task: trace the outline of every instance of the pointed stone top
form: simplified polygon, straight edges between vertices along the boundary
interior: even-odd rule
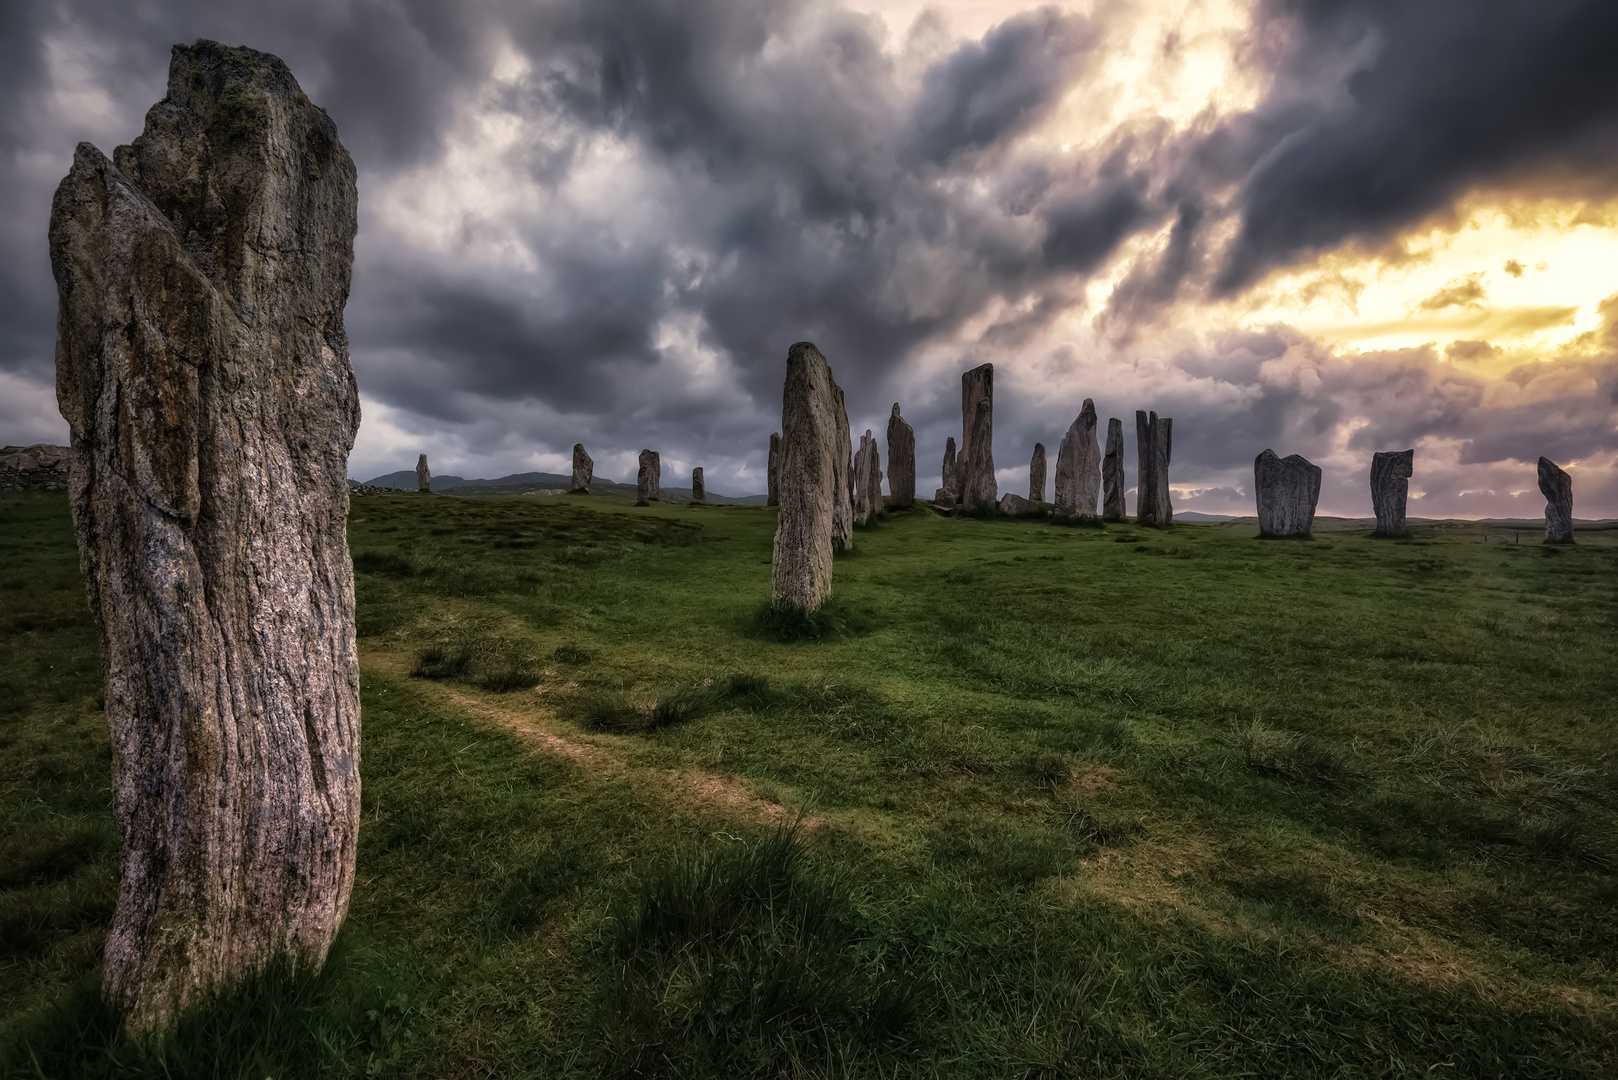
[[[901,414],[900,404],[896,402],[892,408],[891,417],[895,418],[899,418]]]

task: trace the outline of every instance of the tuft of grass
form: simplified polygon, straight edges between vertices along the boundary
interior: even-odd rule
[[[597,956],[610,973],[599,999],[597,1017],[604,1070],[613,1075],[789,1076],[819,1073],[827,1061],[858,1062],[913,1039],[934,998],[932,987],[899,956],[879,958],[857,894],[846,879],[811,862],[796,828],[786,827],[755,841],[735,841],[691,855],[671,857],[642,881],[637,899],[609,921]]]
[[[873,626],[870,616],[833,596],[815,611],[779,610],[768,604],[759,607],[754,615],[753,628],[756,636],[786,644],[831,642],[869,633]]]
[[[506,693],[533,688],[539,680],[539,675],[530,662],[525,659],[497,661],[483,670],[477,678],[477,684],[480,688],[493,693]]]
[[[1290,781],[1336,787],[1346,784],[1357,777],[1356,771],[1346,757],[1328,742],[1306,735],[1269,728],[1257,721],[1235,731],[1232,739],[1247,766],[1256,771]]]
[[[418,650],[416,663],[411,672],[412,677],[434,680],[441,680],[461,677],[467,672],[473,658],[472,650],[465,645],[450,645],[435,643]]]
[[[594,659],[593,654],[582,648],[572,645],[564,645],[556,648],[553,654],[555,659],[559,662],[571,665],[582,665],[591,663]]]

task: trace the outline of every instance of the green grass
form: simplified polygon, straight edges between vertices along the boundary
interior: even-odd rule
[[[362,663],[364,801],[357,888],[334,958],[318,976],[268,975],[238,989],[154,1047],[122,1043],[94,985],[118,873],[94,626],[85,607],[64,497],[39,493],[0,500],[0,1076],[1085,1076],[1610,1076],[1618,1072],[1618,763],[1614,716],[1618,534],[1589,533],[1556,554],[1475,527],[1423,527],[1399,542],[1323,530],[1309,543],[1260,543],[1250,527],[1181,525],[1167,532],[893,514],[835,563],[836,599],[820,621],[777,626],[759,614],[769,589],[772,511],[552,498],[366,497],[352,507]]]

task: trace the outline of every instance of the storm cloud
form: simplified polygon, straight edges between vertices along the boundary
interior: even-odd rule
[[[436,470],[488,473],[561,465],[575,440],[590,446],[603,476],[625,477],[640,446],[659,447],[672,471],[703,464],[715,491],[761,491],[764,447],[779,410],[781,367],[790,342],[816,340],[848,393],[856,429],[877,428],[895,399],[918,429],[919,484],[934,482],[944,436],[958,433],[958,371],[987,359],[1001,365],[996,454],[1009,487],[1035,439],[1053,444],[1086,396],[1125,420],[1140,406],[1177,416],[1174,479],[1209,509],[1237,509],[1252,456],[1265,445],[1342,461],[1342,508],[1351,508],[1349,462],[1393,443],[1440,439],[1457,469],[1543,453],[1618,456],[1610,418],[1612,350],[1600,342],[1502,372],[1440,347],[1346,355],[1288,327],[1185,326],[1187,310],[1242,297],[1270,275],[1350,243],[1375,248],[1472,190],[1515,183],[1606,198],[1614,193],[1618,88],[1605,63],[1618,52],[1618,10],[1596,2],[1275,2],[1256,5],[1234,48],[1261,91],[1234,111],[1210,100],[1186,123],[1138,116],[1102,123],[1088,104],[1122,94],[1108,63],[1134,30],[1124,8],[1007,5],[1005,17],[965,36],[931,13],[898,30],[877,14],[817,0],[591,0],[124,4],[113,0],[21,0],[0,11],[0,174],[9,196],[0,207],[0,441],[63,438],[49,407],[55,299],[43,242],[50,195],[80,138],[109,149],[137,134],[145,108],[162,96],[170,44],[203,36],[276,52],[335,121],[360,170],[362,216],[348,324],[366,414],[353,471],[370,476],[432,453]],[[1432,311],[1487,300],[1477,278],[1455,295]],[[1152,48],[1165,64],[1182,44],[1175,30]],[[1505,505],[1456,499],[1450,513]]]

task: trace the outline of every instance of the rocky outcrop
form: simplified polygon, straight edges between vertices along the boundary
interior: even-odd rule
[[[1172,444],[1172,418],[1159,418],[1155,412],[1137,411],[1137,450],[1138,454],[1137,523],[1161,528],[1170,525],[1172,518],[1168,473]]]
[[[960,500],[963,511],[968,514],[994,514],[997,501],[997,484],[992,453],[993,405],[993,364],[984,364],[962,374],[963,441],[957,460]]]
[[[1121,419],[1109,418],[1106,447],[1102,465],[1103,500],[1102,519],[1106,522],[1122,522],[1126,516],[1126,483],[1123,459],[1123,433]]]
[[[1406,515],[1408,480],[1413,474],[1413,448],[1402,452],[1377,452],[1373,454],[1370,483],[1373,507],[1377,523],[1373,535],[1387,537],[1400,537],[1407,534]]]
[[[853,473],[851,435],[843,391],[832,381],[835,409],[837,442],[834,465],[835,484],[832,541],[834,551],[851,550],[854,544]]]
[[[593,460],[586,451],[582,443],[576,443],[573,448],[572,463],[571,492],[575,494],[588,494],[593,478]]]
[[[1255,459],[1255,488],[1260,535],[1274,538],[1309,537],[1320,491],[1322,470],[1302,457],[1294,454],[1283,459],[1267,448]]]
[[[287,67],[274,56],[201,40],[173,48],[166,97],[147,113],[143,134],[109,158],[82,142],[53,200],[48,241],[58,293],[57,391],[72,437],[71,503],[89,601],[100,630],[115,814],[122,836],[122,881],[107,937],[103,990],[134,1034],[159,1031],[184,1010],[279,960],[305,972],[320,967],[349,905],[360,816],[358,679],[352,567],[346,541],[347,461],[361,415],[344,326],[357,218],[356,173],[329,116],[305,97]]]
[[[637,477],[637,506],[647,505],[652,501],[660,501],[660,452],[644,449],[639,454]]]
[[[1545,543],[1574,543],[1572,512],[1572,488],[1570,475],[1544,456],[1538,458],[1538,485],[1547,502],[1545,511],[1546,525]]]
[[[770,439],[767,466],[767,506],[777,506],[779,502],[779,466],[780,444],[781,437],[779,433],[772,433]]]
[[[913,507],[915,500],[916,469],[915,462],[915,438],[913,428],[901,417],[899,403],[894,403],[887,428],[887,440],[889,451],[889,492],[888,507],[895,510],[905,510]]]
[[[31,489],[66,490],[69,484],[71,448],[44,444],[36,444],[26,447],[7,446],[0,450],[0,491],[19,491]]]
[[[1016,518],[1032,518],[1041,516],[1043,512],[1038,503],[1013,493],[1007,493],[1000,500],[997,506],[997,513],[1004,516]]]
[[[789,350],[783,396],[779,478],[779,511],[772,558],[772,605],[777,611],[805,613],[817,610],[831,592],[833,563],[833,523],[837,492],[836,460],[847,434],[846,421],[839,431],[838,391],[826,359],[812,343],[799,342]]]
[[[692,474],[692,503],[706,503],[704,472],[702,467],[694,467]]]
[[[1045,501],[1046,477],[1047,471],[1046,450],[1042,443],[1036,442],[1030,464],[1030,487],[1028,499],[1036,503]]]
[[[1056,483],[1056,517],[1062,520],[1094,519],[1101,481],[1101,453],[1096,434],[1097,416],[1093,400],[1086,398],[1078,416],[1068,429],[1059,448]]]
[[[431,491],[431,475],[426,454],[422,452],[419,456],[417,465],[415,470],[418,487],[418,491],[425,493]]]
[[[942,465],[942,485],[935,493],[935,508],[951,509],[959,498],[959,485],[956,444],[953,437],[948,437],[946,443]]]

